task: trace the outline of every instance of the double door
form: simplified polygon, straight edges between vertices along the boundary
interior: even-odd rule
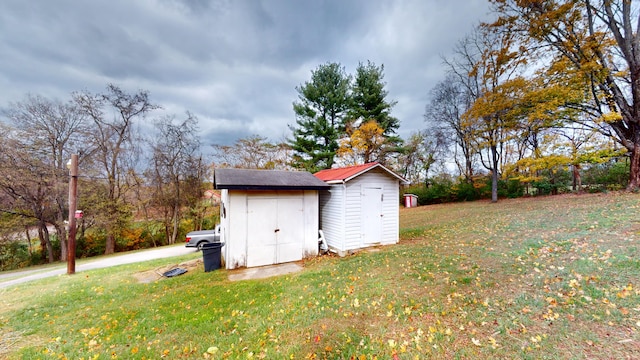
[[[254,267],[296,261],[302,259],[304,239],[304,203],[303,198],[294,196],[280,196],[278,197],[249,197],[247,206],[248,214],[247,219],[248,223],[247,240],[247,267]]]

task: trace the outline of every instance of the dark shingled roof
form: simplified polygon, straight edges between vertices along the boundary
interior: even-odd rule
[[[328,189],[328,185],[308,172],[300,171],[259,170],[249,169],[240,169],[224,168],[214,170],[214,185],[216,189],[253,190],[317,190]]]

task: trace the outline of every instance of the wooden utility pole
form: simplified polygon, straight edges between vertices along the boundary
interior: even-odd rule
[[[69,163],[70,178],[69,187],[69,199],[68,236],[67,269],[67,274],[75,274],[76,242],[75,244],[76,237],[76,220],[77,198],[78,163],[78,154],[73,154]]]

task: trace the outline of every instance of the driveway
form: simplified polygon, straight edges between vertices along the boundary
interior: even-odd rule
[[[164,247],[126,253],[122,253],[97,259],[83,259],[76,262],[76,273],[93,269],[103,268],[120,265],[134,263],[163,258],[185,255],[197,251],[192,248],[187,248],[183,244],[179,245],[165,246]],[[0,289],[38,279],[66,274],[67,270],[66,263],[62,263],[54,268],[17,271],[5,273],[0,272]]]

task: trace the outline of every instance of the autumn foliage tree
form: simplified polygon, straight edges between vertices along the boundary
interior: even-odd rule
[[[640,187],[640,41],[638,37],[640,15],[637,4],[628,0],[550,0],[546,1],[492,0],[493,6],[499,16],[497,20],[486,26],[498,32],[513,34],[528,49],[547,61],[548,68],[562,68],[566,77],[558,79],[563,83],[581,83],[587,98],[583,102],[571,105],[589,116],[598,130],[614,139],[627,149],[630,155],[630,173],[629,190]]]
[[[385,144],[384,129],[380,127],[375,120],[370,120],[365,123],[355,128],[347,128],[347,133],[348,137],[342,138],[340,146],[336,154],[344,159],[348,165],[354,165],[371,162],[374,158],[374,154],[380,153]]]
[[[296,88],[299,94],[299,100],[293,104],[296,117],[296,126],[291,126],[294,138],[289,141],[293,154],[293,165],[313,172],[319,170],[332,167],[336,159],[336,155],[348,157],[342,162],[353,163],[376,161],[384,163],[388,154],[400,151],[401,140],[396,134],[400,121],[390,113],[396,101],[386,100],[387,94],[385,88],[383,66],[378,66],[369,61],[366,65],[362,63],[357,66],[355,78],[347,74],[342,66],[336,63],[323,64],[313,71],[311,80]]]

